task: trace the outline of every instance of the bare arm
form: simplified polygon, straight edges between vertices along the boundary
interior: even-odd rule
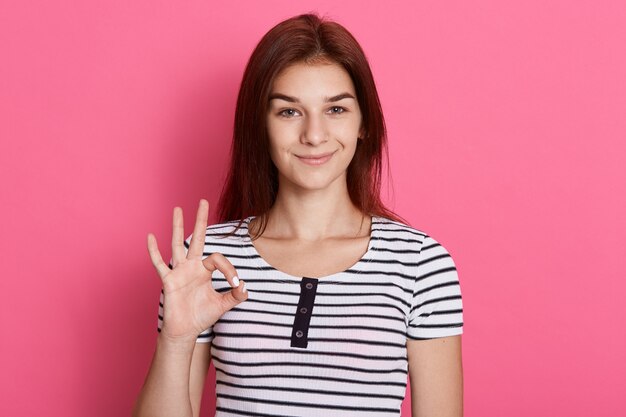
[[[189,384],[190,400],[194,417],[198,417],[199,416],[202,397],[207,374],[210,365],[211,355],[211,343],[197,343],[194,350],[192,358],[190,380]]]
[[[409,374],[411,391],[412,417],[463,417],[463,377],[461,347],[461,335],[425,340],[407,340],[407,353],[409,365]]]
[[[199,343],[191,346],[183,344],[170,343],[159,336],[156,349],[148,375],[134,408],[133,413],[135,417],[144,415],[155,416],[199,416],[202,396],[207,373],[210,363],[210,343]]]

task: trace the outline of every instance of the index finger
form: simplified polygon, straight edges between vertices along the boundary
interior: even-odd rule
[[[235,268],[231,262],[222,254],[218,252],[214,252],[202,261],[203,264],[206,269],[211,272],[211,276],[215,270],[219,270],[224,276],[232,287],[239,287],[239,279],[237,276],[237,272]]]
[[[188,252],[188,255],[201,257],[203,254],[208,217],[209,204],[207,200],[201,198],[196,218],[196,221]]]

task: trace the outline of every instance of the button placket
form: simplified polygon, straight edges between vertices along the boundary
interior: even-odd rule
[[[297,309],[294,317],[294,321],[292,329],[291,343],[291,347],[295,347],[306,348],[308,344],[308,331],[314,303],[318,281],[316,278],[303,277],[300,284],[301,290]]]

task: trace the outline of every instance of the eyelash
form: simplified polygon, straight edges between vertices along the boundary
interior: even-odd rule
[[[278,115],[287,118],[289,118],[294,117],[290,115],[286,115],[285,112],[290,111],[297,111],[297,110],[290,108],[289,109],[285,109],[279,112]],[[330,108],[333,109],[339,109],[342,111],[334,112],[332,113],[335,115],[342,114],[348,110],[343,107],[339,106],[334,106]]]

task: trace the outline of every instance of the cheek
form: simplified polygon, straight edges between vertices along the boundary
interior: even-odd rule
[[[277,146],[280,141],[280,131],[275,124],[268,122],[266,127],[267,131],[267,135],[269,143],[270,149],[272,150]]]
[[[287,147],[283,137],[281,137],[280,133],[284,136],[284,132],[275,132],[268,128],[268,132],[269,148],[270,156],[275,165],[280,165],[281,161],[285,159],[284,155],[288,151],[288,147]]]
[[[345,143],[346,146],[350,146],[357,140],[359,133],[360,123],[350,123],[341,127],[339,131],[340,136]]]
[[[274,156],[280,156],[280,155],[285,153],[289,149],[285,141],[279,136],[270,136],[269,140],[270,142],[270,153]]]
[[[298,135],[297,127],[295,124],[291,125],[287,124],[272,123],[268,123],[267,128],[268,136],[272,152],[281,152],[288,151],[293,144],[294,140]]]

